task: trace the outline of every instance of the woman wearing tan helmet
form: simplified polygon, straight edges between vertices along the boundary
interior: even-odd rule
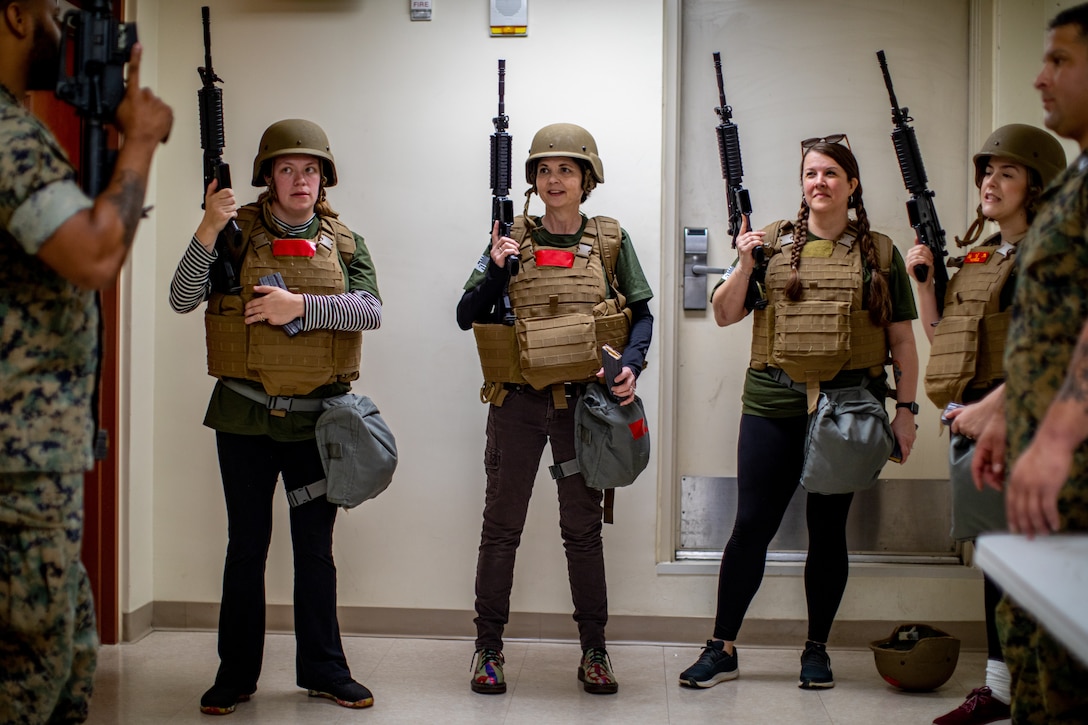
[[[835,684],[826,645],[849,575],[846,523],[855,491],[874,483],[893,448],[893,435],[906,460],[915,439],[917,357],[912,326],[916,311],[903,261],[890,238],[871,229],[864,202],[859,166],[845,133],[801,141],[801,205],[795,220],[782,220],[757,231],[744,226],[737,240],[738,258],[711,295],[717,325],[729,326],[753,315],[751,361],[744,383],[737,463],[737,515],[721,563],[713,633],[696,662],[679,675],[681,686],[707,688],[739,677],[739,658],[735,646],[747,609],[762,583],[768,548],[801,481],[804,485],[808,543],[804,580],[809,618],[798,683],[802,689],[827,689]],[[847,456],[827,452],[834,440],[810,447],[810,413],[826,408],[831,396],[843,396],[847,407],[868,409],[871,435],[851,427],[846,438],[860,442]],[[890,425],[883,403],[889,389],[885,364],[891,357],[899,402]],[[808,471],[809,460],[832,459],[832,470]],[[765,288],[757,288],[760,256],[765,257]]]
[[[484,460],[487,484],[476,578],[476,645],[471,690],[488,695],[506,692],[502,635],[508,619],[515,558],[543,448],[550,442],[562,535],[582,652],[577,675],[587,693],[614,694],[619,688],[605,648],[607,605],[602,538],[602,492],[588,487],[576,464],[574,413],[587,383],[599,379],[601,343],[622,350],[621,371],[612,390],[622,403],[630,404],[652,335],[651,292],[629,237],[614,218],[585,216],[579,207],[603,179],[603,166],[593,137],[582,127],[565,123],[546,126],[535,135],[526,164],[526,201],[524,214],[515,219],[509,236],[500,236],[496,223],[491,239],[464,288],[456,313],[459,327],[476,332],[485,381],[480,398],[489,403]],[[539,195],[546,209],[542,216],[529,215],[531,195]],[[512,277],[508,260],[517,253],[521,270]]]
[[[966,248],[977,242],[986,221],[995,222],[999,231],[947,264],[960,269],[951,277],[940,309],[935,294],[932,274],[922,283],[913,275],[917,287],[921,320],[932,347],[925,377],[926,395],[941,409],[952,430],[950,446],[950,485],[952,496],[952,537],[958,540],[972,540],[981,532],[1006,530],[1004,494],[992,489],[976,490],[970,469],[975,440],[991,414],[1004,380],[1003,358],[1014,284],[1016,251],[1034,217],[1035,203],[1042,191],[1065,168],[1065,154],[1059,142],[1046,131],[1029,125],[1009,124],[994,131],[973,159],[979,202],[977,217],[958,244]],[[933,721],[939,725],[956,725],[986,723],[1009,718],[1010,680],[995,626],[995,609],[1002,596],[1000,588],[984,574],[984,598],[988,648],[986,686],[974,689],[959,708]],[[928,247],[916,244],[907,254],[907,269],[935,263]]]
[[[228,538],[219,626],[220,666],[213,686],[201,697],[201,712],[226,715],[255,692],[261,669],[265,628],[264,569],[272,528],[272,505],[278,478],[283,477],[289,503],[294,569],[294,604],[297,684],[314,697],[330,698],[344,707],[361,708],[374,704],[370,690],[353,680],[344,655],[336,614],[336,572],[332,554],[333,528],[338,508],[323,495],[325,474],[314,435],[324,399],[346,394],[359,374],[361,331],[380,327],[381,308],[374,267],[364,241],[341,221],[326,200],[326,188],[336,185],[337,171],[325,132],[315,123],[292,118],[271,125],[263,134],[253,166],[252,185],[266,188],[256,201],[238,208],[232,189],[218,189],[214,180],[206,190],[204,215],[176,271],[170,289],[170,303],[175,312],[189,312],[205,301],[209,373],[218,378],[203,424],[215,430],[228,520]],[[283,288],[265,278],[279,274]]]

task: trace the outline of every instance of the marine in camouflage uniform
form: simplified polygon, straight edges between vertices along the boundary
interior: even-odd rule
[[[1009,460],[1014,463],[1030,444],[1046,412],[1064,382],[1077,341],[1088,317],[1088,153],[1082,153],[1042,196],[1039,211],[1022,246],[1006,352],[1006,412]],[[1088,723],[1088,670],[1028,614],[1006,597],[998,608],[998,627],[1012,678],[1012,714],[1015,723]],[[1088,445],[1083,444],[1076,450],[1070,475],[1057,496],[1061,532],[1088,532]]]
[[[73,168],[49,129],[23,109],[8,89],[0,85],[0,389],[0,663],[0,723],[68,722],[85,720],[92,687],[97,643],[93,603],[87,574],[80,559],[83,524],[83,472],[91,466],[91,398],[97,366],[97,311],[92,292],[81,290],[41,262],[36,255],[45,241],[70,217],[93,203],[78,187]]]

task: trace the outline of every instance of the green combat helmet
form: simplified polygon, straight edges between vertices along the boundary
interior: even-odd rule
[[[928,691],[936,689],[948,681],[956,668],[960,646],[960,640],[939,629],[923,624],[904,624],[896,627],[889,638],[872,642],[869,646],[874,653],[876,668],[885,681],[898,688],[908,691]]]
[[[592,135],[581,126],[565,123],[555,123],[542,128],[534,135],[526,165],[526,182],[533,184],[531,177],[537,160],[547,157],[569,157],[587,161],[590,165],[594,179],[599,184],[604,183],[603,165],[599,156],[596,143]]]
[[[1066,155],[1061,145],[1052,135],[1041,129],[1027,124],[1009,124],[996,129],[984,143],[980,151],[973,157],[976,187],[981,187],[983,175],[991,157],[996,156],[1008,158],[1033,170],[1039,177],[1044,188],[1066,167]]]
[[[257,155],[254,160],[252,182],[253,186],[261,187],[266,185],[265,177],[271,174],[269,161],[275,157],[291,154],[306,154],[321,158],[325,181],[323,187],[331,187],[336,185],[337,177],[334,159],[331,153],[328,138],[322,128],[311,121],[300,119],[288,119],[276,122],[267,128],[261,138]]]

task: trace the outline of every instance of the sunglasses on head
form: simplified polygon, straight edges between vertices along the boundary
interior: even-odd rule
[[[821,143],[834,144],[843,144],[849,149],[851,148],[847,134],[842,133],[819,137],[813,137],[801,141],[802,154],[808,151],[816,145]]]

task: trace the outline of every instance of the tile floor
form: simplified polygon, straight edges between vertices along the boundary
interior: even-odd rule
[[[96,725],[208,723],[285,725],[366,723],[493,723],[543,725],[572,723],[641,725],[702,723],[879,725],[924,724],[959,705],[969,690],[981,684],[986,660],[981,652],[962,653],[954,677],[935,693],[905,694],[886,685],[876,672],[871,651],[830,649],[837,687],[824,691],[803,691],[796,687],[800,649],[739,648],[741,677],[707,690],[680,688],[677,675],[697,658],[700,647],[612,643],[608,649],[622,688],[617,696],[586,695],[575,677],[580,652],[576,644],[529,641],[506,642],[507,694],[492,696],[473,694],[468,685],[472,643],[466,640],[434,640],[344,636],[344,646],[355,677],[376,693],[373,708],[350,711],[324,699],[310,698],[293,683],[294,642],[292,635],[268,635],[264,670],[256,696],[221,721],[199,713],[199,697],[212,682],[217,665],[215,633],[158,631],[135,643],[102,647],[89,723]]]

